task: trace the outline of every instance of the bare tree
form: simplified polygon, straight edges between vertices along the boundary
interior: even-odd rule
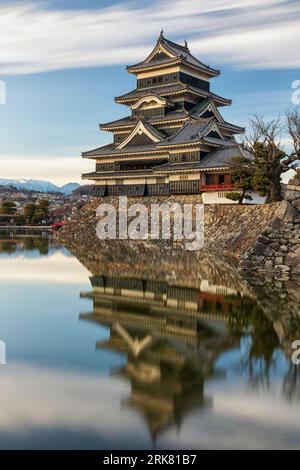
[[[293,148],[292,152],[289,158],[291,159],[290,164],[294,163],[300,159],[300,110],[294,109],[286,113],[286,128],[287,132],[290,137],[292,142]]]
[[[248,149],[252,154],[256,168],[256,179],[258,185],[265,186],[267,195],[267,202],[273,202],[282,200],[281,187],[281,174],[293,168],[300,156],[300,112],[296,110],[286,113],[286,124],[282,125],[280,116],[276,119],[267,121],[261,116],[255,115],[250,121],[251,131],[245,142]],[[291,153],[288,153],[282,144],[282,134],[285,130],[290,137],[293,143],[293,149]]]

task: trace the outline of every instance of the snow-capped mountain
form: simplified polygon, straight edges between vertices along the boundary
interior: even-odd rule
[[[6,179],[0,178],[0,186],[12,186],[20,190],[25,190],[43,192],[58,192],[66,195],[70,195],[76,189],[80,186],[78,183],[69,183],[61,187],[58,186],[50,182],[41,180],[25,179]]]
[[[64,193],[65,195],[69,195],[80,186],[78,183],[69,183],[67,184],[66,184],[60,188],[60,192]]]

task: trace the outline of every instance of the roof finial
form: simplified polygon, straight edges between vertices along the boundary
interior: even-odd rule
[[[189,49],[188,46],[187,40],[184,41],[184,42],[186,49]]]
[[[160,33],[160,38],[162,38],[164,34],[164,30],[162,29]]]

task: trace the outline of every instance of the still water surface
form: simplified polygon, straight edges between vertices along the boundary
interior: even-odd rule
[[[88,271],[77,259],[55,241],[44,238],[10,236],[2,233],[0,237],[0,339],[6,342],[8,364],[0,366],[0,448],[5,449],[140,449],[300,448],[300,393],[299,370],[291,364],[288,349],[291,338],[289,318],[278,321],[278,303],[273,299],[274,318],[248,290],[240,291],[230,282],[217,285],[211,279],[202,279],[200,288],[150,280],[102,276]],[[297,331],[298,323],[293,319],[292,332]]]

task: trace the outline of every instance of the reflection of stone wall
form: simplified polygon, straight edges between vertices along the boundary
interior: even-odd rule
[[[197,254],[180,250],[166,249],[158,245],[151,246],[131,241],[98,241],[89,247],[87,243],[72,243],[68,240],[66,246],[92,274],[108,277],[144,279],[174,284],[188,288],[199,288],[204,280],[208,280],[213,284],[230,288],[249,296],[251,295],[236,268],[222,259],[217,259],[209,253],[203,250]]]
[[[273,327],[279,339],[281,347],[285,350],[286,355],[289,359],[293,352],[291,345],[294,340],[300,340],[300,279],[293,278],[285,280],[280,280],[269,276],[254,276],[247,279],[248,283],[256,297],[258,304],[268,319],[273,323]]]

